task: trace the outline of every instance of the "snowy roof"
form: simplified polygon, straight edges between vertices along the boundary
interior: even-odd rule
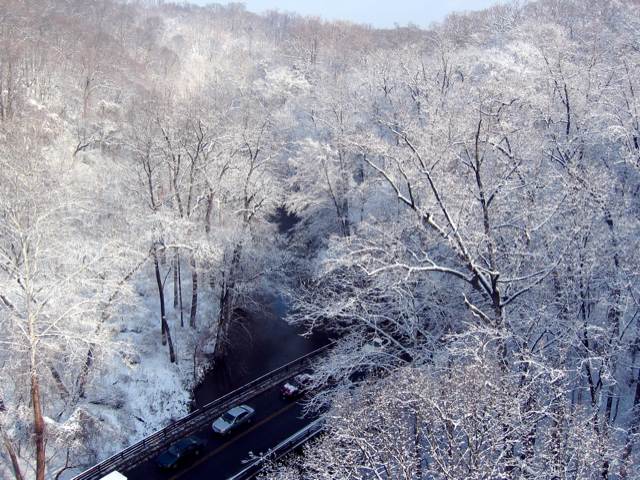
[[[101,478],[100,480],[127,480],[127,477],[116,471],[113,472]]]
[[[246,411],[247,410],[243,407],[245,406],[238,406],[229,410],[228,413],[234,417],[236,417],[240,414]]]

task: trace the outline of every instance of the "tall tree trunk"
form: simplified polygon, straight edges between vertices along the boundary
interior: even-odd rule
[[[550,458],[551,462],[550,469],[551,478],[560,478],[565,470],[565,452],[563,448],[563,438],[565,438],[564,426],[565,418],[565,409],[560,400],[555,400],[552,407],[551,424],[551,447]]]
[[[32,311],[33,291],[31,285],[31,268],[29,258],[29,254],[27,246],[23,242],[22,249],[22,256],[24,260],[24,289],[26,293],[25,299],[27,308],[26,316],[28,323],[28,330],[30,362],[30,396],[33,414],[34,439],[36,451],[36,480],[44,480],[45,476],[46,457],[45,450],[45,424],[42,409],[38,371],[38,334],[36,314]]]
[[[178,287],[179,281],[179,255],[177,249],[175,249],[174,259],[173,280],[173,307],[175,311],[179,305],[178,294],[179,296],[179,285]]]
[[[624,479],[628,478],[629,473],[628,470],[629,464],[634,447],[637,435],[640,433],[640,368],[636,367],[638,370],[637,376],[635,380],[636,385],[631,418],[630,427],[627,433],[626,443],[622,454],[620,472],[620,477]]]
[[[181,327],[184,327],[184,316],[183,299],[182,290],[181,269],[181,265],[179,261],[178,264],[178,289],[179,303],[180,319],[180,323]]]
[[[192,296],[191,303],[190,320],[189,324],[191,328],[196,328],[196,321],[198,301],[198,277],[197,266],[196,261],[194,255],[191,255],[190,262],[192,277]]]
[[[223,277],[221,287],[218,323],[218,328],[216,336],[215,352],[214,357],[220,359],[225,356],[227,344],[227,338],[231,325],[233,312],[235,308],[235,288],[237,271],[239,267],[242,249],[242,244],[238,243],[234,248],[231,264],[227,273]]]
[[[416,465],[416,469],[415,473],[418,480],[422,480],[424,476],[423,473],[423,466],[426,461],[422,444],[423,440],[422,437],[420,416],[416,412],[412,412],[413,440],[413,446],[415,458]]]
[[[609,342],[610,374],[615,379],[617,368],[617,354],[619,340],[620,328],[620,320],[622,313],[620,306],[621,298],[621,290],[617,278],[613,279],[614,286],[610,294],[610,305],[607,316],[611,330],[611,334]],[[607,207],[605,210],[605,222],[610,229],[611,239],[611,243],[614,250],[613,261],[613,268],[617,275],[620,265],[618,250],[618,243],[612,214]],[[614,397],[614,383],[612,382],[607,389],[607,396],[604,421],[607,423],[612,423],[612,409]]]
[[[30,379],[31,383],[31,400],[33,412],[35,442],[36,450],[36,480],[44,480],[45,476],[45,424],[43,416],[40,394],[39,378],[38,377],[35,364],[32,363]],[[32,361],[36,359],[34,357]]]
[[[15,479],[18,480],[24,480],[21,470],[17,455],[9,438],[4,431],[0,431],[2,434],[2,439],[4,446],[11,461]]]
[[[93,353],[95,346],[93,343],[89,347],[86,357],[79,376],[77,382],[77,398],[85,398],[85,393],[86,379],[93,363]]]
[[[215,352],[214,356],[215,360],[220,360],[225,356],[227,344],[227,332],[230,321],[231,302],[230,298],[231,294],[231,289],[224,279],[221,287],[219,312],[218,321],[218,326],[216,334],[215,348]]]
[[[211,230],[211,216],[213,208],[213,203],[214,197],[213,193],[209,193],[209,194],[207,198],[207,206],[205,216],[205,231],[208,235],[209,234]]]
[[[157,285],[159,296],[161,315],[161,327],[162,345],[167,345],[167,334],[165,326],[166,322],[165,303],[163,287],[156,247],[154,245],[153,250],[154,267]]]
[[[159,265],[156,246],[153,246],[152,252],[154,263],[156,280],[158,289],[160,306],[162,338],[162,344],[165,345],[168,343],[171,363],[175,363],[176,359],[174,348],[168,324],[166,318],[165,302],[163,285]]]
[[[340,216],[342,231],[343,236],[346,238],[350,237],[351,233],[351,229],[349,217],[349,202],[347,198],[344,198],[342,201],[340,211]]]
[[[60,374],[56,368],[49,362],[47,365],[55,382],[59,392],[62,399],[65,400],[69,397],[69,392],[64,383]]]

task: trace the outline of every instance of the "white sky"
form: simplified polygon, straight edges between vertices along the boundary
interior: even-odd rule
[[[498,2],[498,0],[246,0],[243,2],[248,10],[259,13],[268,10],[277,10],[317,16],[330,20],[338,19],[347,20],[358,23],[365,23],[380,27],[392,27],[396,24],[405,25],[410,22],[422,26],[428,26],[431,22],[442,20],[450,11],[479,10]],[[203,5],[209,3],[231,3],[227,0],[190,0],[191,2]]]

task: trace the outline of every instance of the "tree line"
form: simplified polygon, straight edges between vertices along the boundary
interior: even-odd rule
[[[199,7],[158,2],[5,1],[0,4],[0,325],[1,428],[5,474],[21,478],[63,477],[74,469],[98,460],[95,402],[102,374],[149,342],[165,351],[167,373],[202,361],[199,350],[223,359],[239,311],[259,304],[257,292],[276,289],[291,297],[290,322],[340,337],[338,348],[314,373],[316,383],[334,385],[310,401],[309,408],[327,408],[327,434],[297,457],[272,467],[267,478],[634,478],[637,474],[640,390],[637,268],[640,52],[638,3],[630,0],[513,2],[471,14],[454,14],[428,30],[411,26],[387,30],[275,12],[255,16],[239,4]],[[122,318],[145,309],[140,284],[153,291],[153,327],[121,344]],[[299,219],[286,244],[280,241],[271,216],[282,205]]]

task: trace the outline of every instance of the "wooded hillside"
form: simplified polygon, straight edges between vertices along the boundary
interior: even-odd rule
[[[0,477],[61,478],[95,462],[188,411],[189,393],[204,369],[224,357],[237,308],[258,310],[261,292],[286,292],[292,306],[289,322],[341,338],[338,347],[313,375],[317,385],[332,384],[308,408],[328,408],[326,435],[264,477],[288,479],[361,479],[632,478],[640,477],[640,299],[638,258],[640,211],[640,4],[631,0],[544,0],[508,3],[474,14],[455,14],[426,31],[412,27],[383,30],[274,12],[256,16],[238,5],[200,7],[147,2],[60,0],[0,0]],[[286,244],[271,219],[283,205],[300,219]]]

